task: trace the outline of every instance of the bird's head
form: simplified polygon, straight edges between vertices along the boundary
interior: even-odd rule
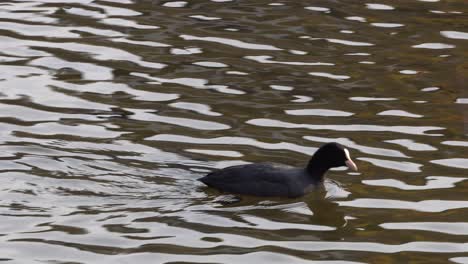
[[[327,170],[331,168],[345,166],[354,171],[357,171],[358,169],[355,163],[351,159],[349,151],[345,147],[338,143],[332,142],[333,143],[328,143],[321,146],[312,157],[309,163],[308,168],[310,171],[315,169],[320,170]]]

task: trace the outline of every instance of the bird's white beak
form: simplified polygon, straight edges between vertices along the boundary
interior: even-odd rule
[[[354,171],[358,171],[357,165],[351,160],[346,160],[348,161],[345,161],[346,166],[350,169]]]
[[[350,157],[349,151],[346,149],[344,149],[346,157],[347,160],[345,162],[346,166],[350,169],[354,171],[358,171],[357,165],[354,163]]]

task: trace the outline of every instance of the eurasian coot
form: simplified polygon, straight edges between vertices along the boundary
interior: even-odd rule
[[[328,169],[335,167],[345,166],[357,172],[357,167],[350,157],[349,151],[340,144],[332,142],[321,146],[312,157],[305,168],[299,168],[268,163],[258,163],[234,166],[229,167],[212,172],[198,180],[209,186],[225,192],[258,196],[300,197],[309,191],[316,185],[322,181],[324,176]]]

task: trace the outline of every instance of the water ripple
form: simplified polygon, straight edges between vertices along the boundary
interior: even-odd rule
[[[464,158],[451,158],[447,159],[442,159],[429,161],[432,163],[441,165],[454,168],[468,169],[468,159]]]
[[[386,223],[379,225],[383,228],[393,230],[419,230],[426,231],[443,233],[457,235],[468,235],[468,223],[456,223],[434,222],[406,222],[404,223]]]
[[[257,56],[245,56],[244,58],[255,61],[260,63],[271,64],[282,64],[286,65],[307,66],[331,66],[335,65],[333,63],[313,62],[307,62],[287,61],[280,61],[270,60],[274,57],[270,56],[264,55],[261,55]]]
[[[426,176],[427,181],[425,185],[414,185],[408,184],[398,180],[392,179],[368,180],[361,181],[365,184],[373,186],[383,186],[397,188],[403,190],[423,190],[440,189],[451,188],[455,186],[455,184],[466,180],[465,178],[461,178],[440,176]]]
[[[371,3],[367,3],[366,6],[368,9],[377,10],[394,10],[395,8],[391,6],[383,4]]]
[[[468,39],[468,33],[464,32],[454,31],[440,31],[441,35],[447,38],[454,39],[461,39],[465,40]]]
[[[164,68],[167,65],[160,63],[148,62],[143,60],[138,56],[120,49],[93,45],[81,44],[70,42],[61,43],[37,41],[20,40],[18,39],[7,37],[0,37],[0,42],[4,48],[15,48],[16,52],[18,46],[23,46],[25,50],[31,50],[27,47],[38,47],[55,48],[73,52],[81,52],[89,54],[92,57],[97,60],[103,61],[110,60],[120,60],[133,62],[143,67],[158,69]],[[45,56],[50,55],[41,53],[37,54],[23,54],[21,56]],[[4,51],[2,52],[16,56],[14,52]]]
[[[396,200],[380,199],[361,198],[350,201],[342,201],[338,202],[341,206],[346,206],[362,208],[375,208],[390,209],[411,210],[423,212],[443,212],[449,210],[464,208],[468,208],[468,201],[459,201],[455,200],[451,201],[445,200],[426,200],[417,202]]]
[[[327,116],[331,117],[335,116],[344,117],[355,115],[352,113],[344,111],[327,109],[299,109],[295,110],[285,110],[285,113],[290,115],[309,116]]]
[[[125,109],[133,113],[130,119],[145,121],[159,122],[164,123],[196,129],[201,130],[223,130],[231,128],[229,125],[222,124],[217,122],[210,121],[198,120],[188,118],[176,117],[165,116],[159,115],[150,110],[138,109]]]
[[[428,135],[437,136],[441,134],[427,134],[428,131],[445,129],[441,127],[434,127],[430,126],[426,127],[422,126],[390,126],[368,125],[359,125],[355,124],[351,125],[322,125],[302,124],[286,122],[272,119],[258,118],[260,119],[252,119],[247,121],[246,123],[257,126],[268,127],[291,128],[304,128],[312,130],[324,130],[347,131],[374,131],[385,132],[383,131],[391,132],[407,134],[422,135]]]
[[[430,145],[421,143],[418,143],[412,140],[406,139],[396,139],[394,140],[387,140],[384,142],[390,143],[397,144],[402,146],[410,150],[415,151],[435,151],[438,149]]]
[[[399,151],[390,149],[381,148],[366,146],[358,144],[351,140],[347,138],[328,138],[313,136],[305,136],[302,138],[309,140],[317,142],[324,142],[322,143],[331,142],[337,142],[349,148],[356,149],[357,149],[363,153],[364,153],[383,156],[394,157],[408,158],[408,156]]]
[[[402,110],[387,110],[379,113],[377,113],[377,115],[390,116],[410,117],[413,118],[420,118],[424,116],[422,115],[421,115],[410,113],[406,111]]]
[[[238,40],[226,38],[214,37],[199,37],[191,35],[180,35],[181,38],[185,40],[189,40],[204,41],[210,42],[227,45],[235,47],[244,49],[259,50],[273,50],[271,51],[283,50],[272,45],[258,44],[250,43]]]
[[[418,45],[414,45],[411,47],[415,48],[430,49],[450,49],[455,48],[455,45],[448,44],[442,43],[423,43]]]
[[[328,42],[333,43],[341,44],[349,46],[374,46],[374,44],[366,42],[361,42],[353,41],[338,39],[326,39]]]
[[[300,146],[295,144],[286,142],[274,143],[268,143],[249,138],[237,137],[229,137],[207,138],[196,138],[187,136],[175,135],[163,134],[159,134],[145,139],[148,140],[164,141],[177,142],[182,142],[196,144],[219,144],[219,145],[227,143],[231,145],[245,145],[252,146],[264,149],[278,150],[279,149],[285,150],[289,150],[310,155],[311,153],[315,152],[316,148]]]
[[[131,75],[141,77],[155,81],[151,84],[171,83],[188,86],[199,89],[212,89],[222,93],[235,94],[244,94],[245,92],[238,90],[230,88],[224,85],[208,85],[208,80],[196,78],[189,78],[185,77],[183,78],[165,79],[167,78],[153,77],[144,73],[131,73]]]
[[[366,161],[376,166],[389,169],[406,172],[410,172],[414,173],[421,172],[420,168],[424,165],[420,164],[406,161],[395,161],[385,160],[373,158],[366,158],[360,157],[359,160]]]
[[[321,77],[323,77],[335,80],[342,81],[351,78],[350,76],[344,75],[337,75],[329,73],[323,72],[309,72],[309,75]]]

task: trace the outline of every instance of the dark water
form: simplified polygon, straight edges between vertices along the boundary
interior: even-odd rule
[[[384,263],[468,263],[468,62],[468,6],[466,0],[356,1],[220,1],[44,0],[28,1],[1,1],[0,6],[0,241],[0,259],[8,263]],[[263,199],[225,195],[203,187],[196,179],[215,168],[247,162],[267,161],[301,166],[322,142],[337,141],[347,146],[361,171],[357,174],[342,170],[331,171],[322,189],[299,199]]]

